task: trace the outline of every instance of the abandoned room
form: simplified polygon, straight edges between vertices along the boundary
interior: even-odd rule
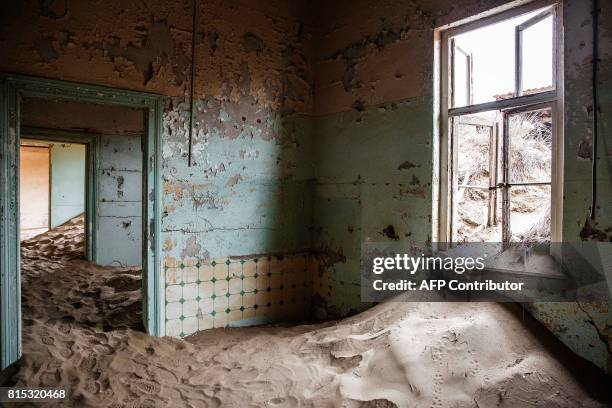
[[[609,0],[318,0],[5,0],[0,7],[0,403],[28,406],[121,407],[612,407],[612,9]],[[409,256],[423,263],[411,271],[399,265]],[[454,266],[425,267],[444,256]]]

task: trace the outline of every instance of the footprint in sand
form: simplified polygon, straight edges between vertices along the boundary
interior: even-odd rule
[[[103,355],[110,355],[115,353],[115,349],[109,345],[105,344],[98,344],[93,347],[93,350],[97,353]]]
[[[97,360],[95,357],[91,356],[85,356],[79,365],[79,369],[80,368],[85,371],[91,371],[95,368],[97,364]]]
[[[337,357],[331,356],[331,363],[332,365],[341,369],[346,372],[354,369],[358,367],[364,357],[360,354],[357,355],[349,357]]]
[[[47,335],[43,335],[42,337],[41,335],[41,342],[46,345],[53,345],[55,340],[53,337]]]
[[[60,332],[66,335],[70,333],[72,329],[72,326],[70,322],[62,321],[60,321],[57,328]]]
[[[146,394],[153,395],[158,394],[161,390],[161,386],[157,383],[151,381],[143,380],[130,381],[130,388],[136,389],[133,391],[139,391]]]

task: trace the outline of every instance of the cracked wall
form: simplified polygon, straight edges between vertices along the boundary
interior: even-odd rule
[[[163,261],[166,274],[168,310],[167,335],[186,335],[200,328],[292,318],[306,315],[303,307],[309,299],[304,292],[306,284],[287,281],[291,275],[295,281],[306,280],[307,257],[311,247],[312,187],[313,172],[310,116],[313,105],[312,37],[308,3],[281,0],[265,1],[198,1],[195,25],[194,117],[192,147],[192,167],[187,166],[191,83],[192,1],[181,0],[166,2],[118,1],[94,2],[52,0],[48,1],[12,1],[3,4],[0,53],[11,56],[0,61],[0,70],[5,71],[157,93],[165,96],[163,126],[163,204],[162,227]],[[237,271],[233,265],[240,265],[240,279],[232,280]],[[121,175],[125,187],[132,183],[126,175]],[[252,280],[254,263],[258,270],[255,284]],[[202,271],[194,276],[193,267]],[[114,177],[115,188],[120,176]]]
[[[612,6],[600,1],[599,24],[598,104],[597,187],[596,217],[593,221],[588,216],[591,203],[591,168],[592,164],[593,122],[592,63],[592,2],[575,1],[565,1],[564,8],[565,38],[565,127],[563,235],[565,241],[577,241],[581,240],[607,242],[612,241],[612,30]],[[575,351],[608,372],[612,373],[612,310],[609,302],[581,302],[577,303],[556,304],[544,303],[529,305],[528,310],[566,344]],[[612,282],[608,281],[608,286],[612,289]]]
[[[315,249],[320,253],[314,280],[313,312],[323,317],[347,314],[368,306],[360,303],[360,279],[359,266],[362,245],[367,242],[398,241],[421,246],[431,240],[431,227],[434,115],[434,28],[472,16],[507,2],[503,1],[379,1],[374,9],[369,1],[320,3],[316,59],[314,147],[317,165],[315,199]],[[608,241],[612,235],[612,202],[610,104],[611,6],[600,2],[600,37],[598,203],[596,221],[587,221],[590,199],[592,134],[591,129],[593,107],[591,86],[592,32],[591,2],[566,0],[564,4],[565,130],[563,236],[569,242],[585,239]],[[612,336],[612,314],[608,304],[548,304],[529,305],[529,310],[570,348],[605,370],[610,371],[610,340]]]
[[[192,150],[194,167],[187,167],[191,52],[191,1],[181,0],[166,2],[114,1],[92,4],[73,0],[9,2],[3,5],[0,45],[0,70],[158,93],[165,96],[163,144],[163,246],[166,281],[177,286],[168,290],[174,320],[170,335],[212,326],[256,321],[257,316],[274,318],[271,310],[252,313],[254,283],[244,279],[254,277],[261,259],[268,285],[259,288],[271,294],[261,304],[286,301],[278,296],[285,275],[313,285],[312,312],[321,318],[345,315],[365,307],[358,298],[359,260],[363,241],[398,240],[424,244],[431,240],[433,117],[433,29],[505,3],[501,0],[381,0],[374,9],[366,0],[307,3],[298,1],[212,1],[198,4],[195,55],[195,112]],[[600,104],[599,216],[594,223],[585,224],[589,204],[591,91],[590,86],[590,16],[587,1],[565,1],[565,74],[566,86],[564,235],[569,239],[609,239],[610,215],[610,104],[612,99],[610,65],[610,6],[602,5]],[[587,313],[573,305],[574,313],[553,305],[534,305],[533,313],[573,349],[605,369],[606,344],[597,333],[610,337],[610,312]],[[228,316],[216,318],[216,306],[209,303],[215,289],[217,265],[226,265],[217,278],[228,282]],[[236,277],[241,281],[241,299],[229,302],[238,289]]]

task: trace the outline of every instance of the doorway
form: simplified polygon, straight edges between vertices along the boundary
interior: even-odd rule
[[[0,320],[1,370],[14,362],[21,356],[20,241],[20,148],[22,141],[22,105],[25,98],[54,102],[68,102],[94,104],[107,107],[120,107],[141,110],[143,122],[141,174],[142,186],[140,193],[142,226],[138,234],[141,239],[143,280],[142,293],[143,324],[147,332],[152,335],[159,335],[164,332],[162,311],[163,296],[159,255],[161,199],[160,183],[161,175],[161,158],[159,153],[161,138],[161,99],[158,95],[114,89],[103,87],[14,75],[2,74],[0,78],[2,85],[0,89],[0,131],[1,137],[0,172],[3,176],[0,180],[0,290]],[[91,204],[94,194],[90,194],[86,200],[86,227],[95,232],[95,220]],[[95,234],[89,233],[88,256],[95,256],[94,246]],[[38,139],[44,139],[44,131],[39,129],[24,136],[24,140],[33,138],[38,131]],[[60,137],[70,136],[65,134]]]
[[[40,214],[49,222],[46,227],[37,231],[44,232],[57,227],[82,213],[84,234],[84,258],[92,262],[96,262],[96,253],[95,248],[97,232],[95,226],[97,210],[97,180],[96,169],[97,157],[96,136],[89,133],[20,125],[20,159],[19,164],[20,172],[20,232],[22,240],[35,236],[34,231],[29,234],[27,223],[29,222],[24,211],[29,212],[27,199],[28,179],[38,176],[48,180],[48,187],[38,186],[39,191],[46,191],[49,197],[45,200],[48,212]],[[30,169],[31,174],[26,174],[28,152],[24,158],[24,149],[31,146],[48,148],[48,169],[46,173],[41,167]]]

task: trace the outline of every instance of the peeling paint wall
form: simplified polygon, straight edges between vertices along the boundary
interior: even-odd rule
[[[591,176],[593,133],[592,50],[592,3],[587,1],[567,0],[564,5],[565,43],[565,127],[563,235],[565,241],[612,241],[612,4],[600,1],[599,26],[598,102],[597,191],[596,216],[594,220],[588,218],[591,201]],[[529,305],[528,310],[566,344],[575,351],[612,374],[612,309],[610,303],[601,302],[597,303],[582,302],[578,303],[556,304],[545,303]],[[608,286],[612,288],[612,282],[608,281]]]
[[[349,313],[365,306],[359,302],[359,260],[363,243],[369,241],[401,241],[423,245],[431,239],[432,167],[433,116],[434,112],[433,29],[506,3],[502,1],[379,1],[374,9],[369,1],[320,3],[321,24],[317,35],[314,143],[317,160],[315,207],[315,246],[319,253],[317,272],[314,277],[313,313],[323,316]],[[608,241],[612,235],[611,120],[611,67],[612,39],[610,35],[612,8],[607,2],[600,2],[600,67],[599,90],[600,98],[597,220],[587,222],[591,195],[592,103],[591,74],[592,50],[591,1],[566,0],[563,5],[565,38],[565,166],[563,224],[563,239],[570,242],[585,239]],[[531,312],[573,350],[606,370],[611,371],[612,312],[607,304],[549,304],[530,305]]]
[[[599,17],[599,55],[598,96],[599,101],[598,186],[597,216],[595,221],[589,221],[587,226],[586,215],[590,207],[591,193],[592,140],[593,116],[592,83],[592,17],[591,2],[567,0],[565,4],[565,25],[566,29],[565,48],[565,169],[564,192],[565,196],[563,228],[564,236],[579,239],[612,240],[612,134],[611,130],[612,70],[610,63],[612,59],[612,6],[606,2],[600,2],[601,11]]]
[[[361,245],[366,241],[404,241],[422,245],[431,240],[433,119],[434,88],[433,83],[433,29],[506,3],[502,0],[380,0],[373,8],[371,0],[307,2],[283,0],[198,2],[196,26],[192,167],[187,167],[192,24],[191,1],[143,2],[132,0],[95,3],[72,0],[30,1],[4,3],[0,27],[0,53],[12,57],[0,59],[0,70],[154,92],[166,96],[163,127],[163,242],[169,321],[167,334],[177,335],[216,325],[253,323],[252,303],[250,290],[229,293],[226,317],[212,315],[210,301],[216,290],[209,269],[227,265],[219,276],[235,288],[251,274],[256,260],[265,259],[279,277],[302,269],[300,257],[306,255],[305,269],[314,273],[304,281],[314,285],[310,308],[316,317],[325,318],[344,315],[368,306],[360,303],[358,286]],[[611,222],[610,197],[612,84],[610,68],[610,6],[601,1],[600,148],[599,216],[595,222],[585,225],[589,202],[591,92],[590,88],[591,24],[588,1],[568,0],[564,2],[566,73],[564,239],[609,239]],[[535,305],[534,314],[574,350],[604,368],[610,333],[610,312],[590,313],[594,325],[583,325],[587,315],[582,309]],[[283,317],[279,284],[270,286],[270,308],[260,315],[271,320]]]
[[[362,245],[366,242],[400,241],[421,246],[431,241],[432,208],[434,69],[434,28],[481,12],[504,2],[459,1],[451,4],[447,1],[379,1],[374,8],[370,1],[319,2],[317,32],[314,137],[316,173],[314,246],[318,261],[315,275],[315,299],[322,305],[313,312],[323,317],[345,315],[370,306],[360,302],[360,264]]]
[[[317,183],[315,193],[315,250],[319,255],[320,263],[317,275],[329,274],[335,290],[332,297],[317,293],[329,304],[331,316],[358,310],[368,306],[361,303],[360,274],[361,250],[364,242],[401,241],[424,243],[430,239],[431,205],[431,133],[431,98],[417,98],[408,100],[377,105],[366,108],[318,117],[315,123],[315,153]]]
[[[184,335],[197,329],[293,319],[305,315],[308,298],[295,286],[279,283],[280,276],[294,276],[301,288],[306,278],[302,261],[311,249],[311,234],[313,173],[311,132],[312,88],[313,77],[309,49],[312,35],[302,19],[305,11],[290,1],[273,2],[207,2],[198,8],[194,118],[193,125],[192,167],[188,167],[189,105],[185,97],[167,98],[164,118],[163,167],[164,210],[162,224],[166,271],[167,334]],[[193,280],[194,275],[176,275],[170,271],[194,266],[224,275],[213,282],[205,275]],[[241,272],[241,267],[261,266],[253,284],[251,275]],[[194,284],[200,288],[195,293],[189,290]],[[182,295],[177,297],[179,287]]]
[[[168,320],[167,335],[189,334],[192,330],[237,322],[252,323],[253,305],[244,313],[234,301],[226,319],[222,315],[212,319],[208,302],[214,294],[205,278],[194,296],[188,289],[182,298],[174,299],[173,283],[182,288],[192,281],[176,282],[172,269],[201,263],[209,266],[216,261],[249,265],[264,260],[272,266],[259,279],[259,286],[270,280],[260,295],[257,321],[293,318],[287,310],[294,308],[304,315],[307,296],[284,295],[298,289],[277,282],[278,276],[305,275],[297,260],[308,257],[311,245],[313,172],[310,116],[314,100],[312,56],[313,42],[308,3],[282,0],[262,1],[216,1],[198,2],[195,29],[195,116],[193,126],[192,167],[187,167],[191,73],[192,2],[188,0],[165,2],[120,1],[94,2],[54,0],[45,2],[29,1],[11,1],[3,6],[0,31],[0,54],[13,56],[0,61],[0,70],[158,93],[165,96],[163,140],[163,197],[162,239],[169,301],[181,305],[181,315],[174,316],[177,306],[168,304],[169,316],[179,323]],[[299,299],[299,306],[282,306],[294,299]],[[193,311],[193,302],[196,298],[203,302]],[[193,275],[179,275],[190,280]]]

